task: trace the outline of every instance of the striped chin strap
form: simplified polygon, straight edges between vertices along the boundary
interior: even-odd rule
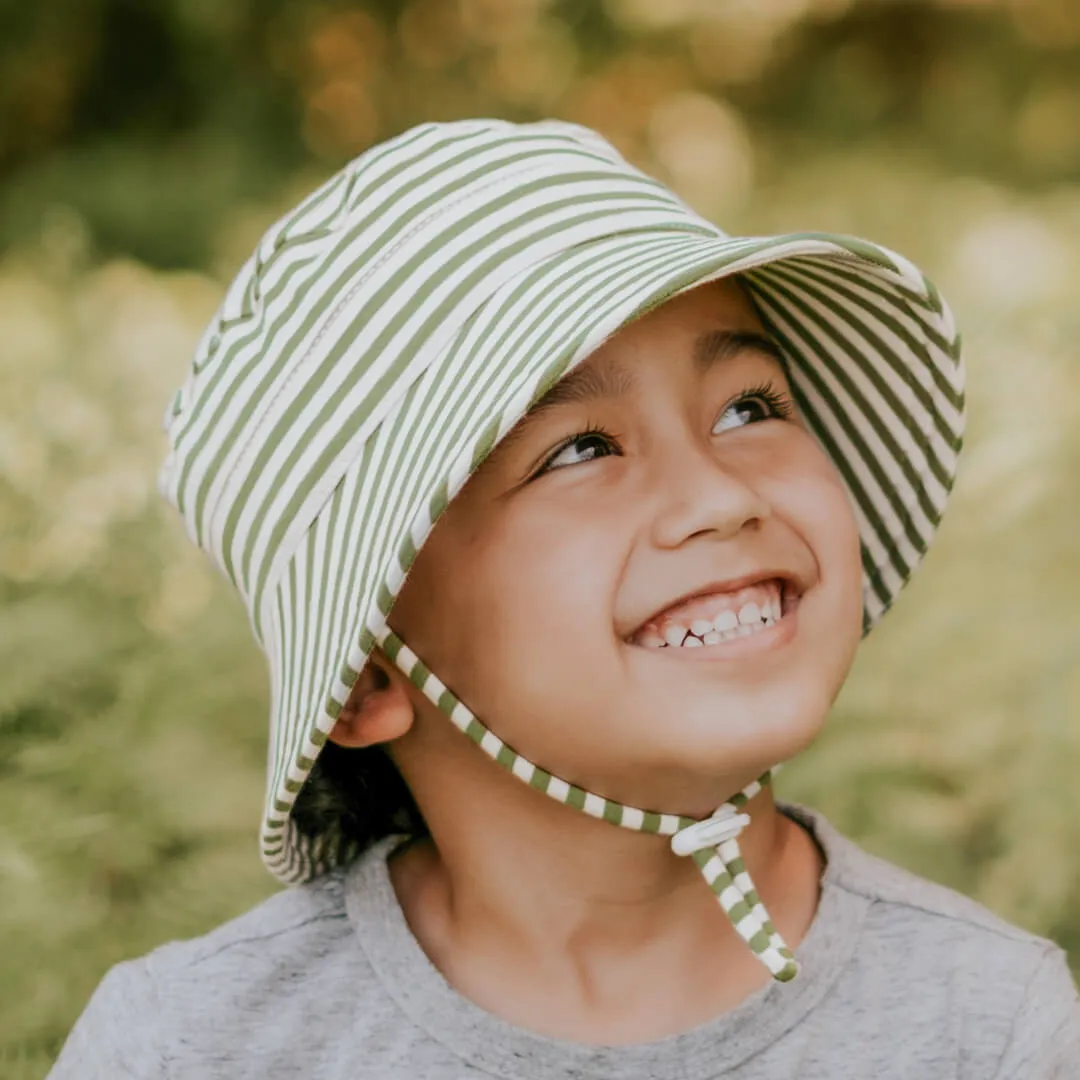
[[[528,785],[591,816],[636,831],[671,837],[671,849],[678,855],[691,857],[738,933],[777,981],[792,981],[799,972],[799,963],[774,927],[745,868],[736,837],[751,819],[739,810],[767,784],[780,766],[775,766],[723,804],[709,818],[698,820],[683,816],[641,810],[592,794],[559,778],[534,765],[498,738],[438,679],[394,632],[384,625],[374,636],[383,652],[435,706],[492,759]]]

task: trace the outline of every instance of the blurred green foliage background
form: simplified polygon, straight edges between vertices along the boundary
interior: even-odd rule
[[[0,0],[0,957],[0,1077],[41,1076],[106,967],[172,938],[201,934],[274,890],[255,853],[265,750],[265,673],[239,606],[155,496],[154,475],[164,447],[158,420],[228,279],[272,219],[354,153],[418,121],[487,114],[522,120],[554,115],[591,124],[725,227],[742,232],[821,228],[867,235],[920,261],[951,300],[966,334],[972,420],[964,469],[938,544],[909,592],[866,644],[825,735],[780,777],[780,795],[814,804],[869,850],[975,897],[1011,920],[1060,941],[1080,968],[1080,368],[1077,351],[1080,268],[1080,5],[1069,0],[115,0]]]

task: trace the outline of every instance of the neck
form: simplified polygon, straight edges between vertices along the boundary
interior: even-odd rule
[[[392,878],[411,928],[432,961],[461,993],[505,1018],[550,1035],[584,1041],[625,1042],[672,1033],[724,1011],[771,981],[768,973],[737,934],[692,860],[672,853],[669,839],[622,829],[546,798],[488,761],[454,731],[455,740],[441,748],[438,777],[416,767],[408,751],[395,755],[431,830],[432,840],[409,848],[391,863]],[[776,927],[794,949],[802,939],[816,910],[822,861],[812,838],[778,811],[768,786],[743,808],[752,820],[738,838],[745,865]],[[533,973],[527,989],[522,986],[520,971]]]

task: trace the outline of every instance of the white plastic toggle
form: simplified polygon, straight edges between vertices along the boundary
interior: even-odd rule
[[[672,850],[678,855],[690,855],[699,850],[717,845],[729,839],[737,837],[744,827],[750,824],[750,815],[737,813],[732,807],[723,806],[709,818],[696,822],[674,834],[671,839]]]

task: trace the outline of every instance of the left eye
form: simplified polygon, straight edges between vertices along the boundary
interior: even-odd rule
[[[727,407],[713,428],[714,433],[770,419],[781,415],[770,402],[763,398],[755,396],[749,396],[740,399]]]

